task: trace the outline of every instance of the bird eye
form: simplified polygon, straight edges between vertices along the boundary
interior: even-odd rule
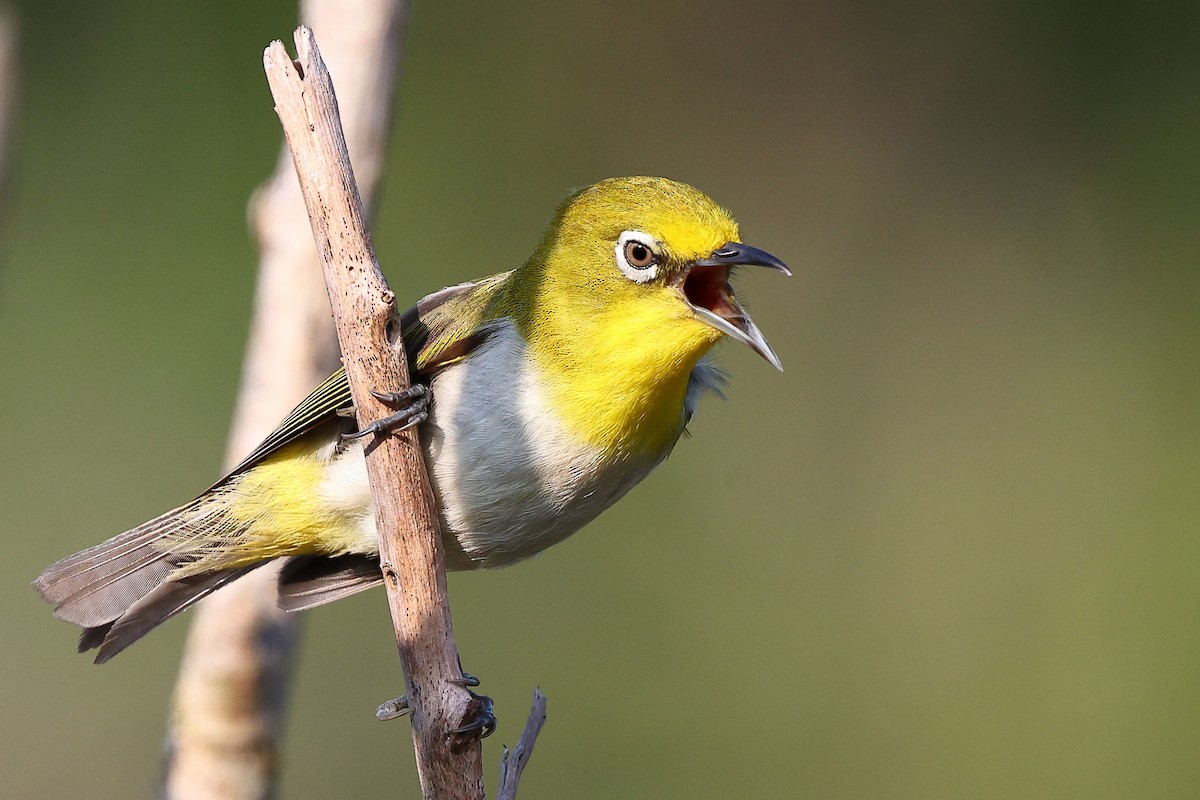
[[[655,263],[655,257],[653,251],[643,243],[636,240],[631,240],[626,243],[624,252],[627,263],[631,266],[638,269],[646,269]]]
[[[656,249],[656,239],[652,236],[640,231],[627,230],[621,234],[616,244],[615,253],[617,265],[626,278],[636,283],[646,283],[656,278],[659,271],[658,266],[660,257]]]

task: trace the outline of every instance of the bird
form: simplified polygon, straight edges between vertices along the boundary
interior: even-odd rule
[[[756,266],[792,274],[780,258],[744,243],[733,216],[700,190],[664,177],[609,178],[571,193],[556,211],[533,255],[516,269],[434,292],[401,315],[402,343],[414,383],[406,392],[376,395],[398,411],[357,431],[347,375],[341,368],[315,389],[241,463],[192,501],[48,567],[33,584],[58,617],[82,628],[79,652],[96,650],[95,663],[103,663],[192,604],[264,564],[283,559],[277,584],[279,606],[292,612],[321,605],[382,583],[378,542],[363,450],[372,437],[418,425],[440,518],[448,570],[501,567],[535,555],[580,529],[639,483],[669,455],[706,392],[719,393],[726,379],[712,359],[712,347],[725,337],[744,343],[781,371],[779,359],[733,292],[729,279],[734,268]]]

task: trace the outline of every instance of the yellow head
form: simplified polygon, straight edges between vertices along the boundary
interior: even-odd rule
[[[732,266],[761,264],[787,272],[787,267],[770,255],[740,243],[738,226],[729,213],[695,188],[662,178],[632,177],[608,179],[575,193],[560,206],[533,257],[513,275],[510,310],[568,417],[578,413],[588,438],[603,446],[625,448],[644,439],[657,427],[677,428],[688,376],[700,358],[725,334],[745,342],[778,368],[778,359],[736,299],[728,282]],[[633,431],[619,409],[612,409],[611,418],[599,419],[610,406],[615,385],[623,385],[620,399],[636,424]]]

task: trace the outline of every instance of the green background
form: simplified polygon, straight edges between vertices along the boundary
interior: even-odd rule
[[[373,233],[383,265],[402,299],[519,264],[566,190],[612,174],[662,174],[698,185],[739,215],[746,240],[785,258],[797,276],[743,273],[738,286],[788,369],[780,376],[745,348],[723,345],[730,401],[708,403],[667,465],[583,533],[527,564],[450,580],[463,661],[497,702],[502,729],[485,745],[492,788],[501,743],[515,743],[535,684],[550,696],[550,718],[522,787],[522,798],[1188,798],[1200,795],[1200,376],[1200,12],[1195,4],[919,3],[898,10],[867,3],[425,3],[415,8],[383,201]],[[289,37],[297,16],[292,2],[29,2],[21,3],[23,110],[0,263],[0,621],[0,779],[4,796],[125,798],[150,795],[158,772],[163,723],[187,624],[176,621],[102,669],[73,653],[75,636],[28,587],[44,565],[192,497],[218,474],[251,306],[255,253],[245,222],[248,193],[272,170],[281,139],[259,60],[268,40]],[[282,797],[417,796],[407,724],[379,725],[371,712],[402,685],[383,597],[375,592],[309,615],[287,732]]]

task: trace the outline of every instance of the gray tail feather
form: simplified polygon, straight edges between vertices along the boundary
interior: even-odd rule
[[[185,512],[194,507],[199,499],[95,546],[58,561],[46,569],[33,584],[43,598],[56,605],[55,616],[84,628],[80,643],[80,652],[99,647],[98,663],[106,660],[162,622],[251,568],[247,567],[193,575],[171,580],[171,575],[194,558],[164,546],[164,539],[179,530]]]
[[[78,646],[78,652],[83,653],[96,648],[100,647],[108,633],[115,623],[109,622],[98,626],[84,628],[81,634]]]
[[[309,609],[359,592],[380,584],[383,580],[378,557],[351,554],[333,557],[315,556],[297,556],[288,558],[280,572],[277,603],[280,608],[289,612]]]
[[[135,602],[165,580],[186,558],[162,546],[162,538],[177,529],[182,513],[191,508],[188,504],[95,546],[58,561],[46,569],[33,584],[42,597],[56,606],[55,616],[85,627],[94,627],[114,620]]]
[[[99,647],[94,663],[104,663],[158,626],[218,589],[239,578],[266,562],[259,562],[250,565],[207,573],[189,575],[163,582],[132,605],[118,619],[97,626],[85,627],[79,642],[80,652]]]

